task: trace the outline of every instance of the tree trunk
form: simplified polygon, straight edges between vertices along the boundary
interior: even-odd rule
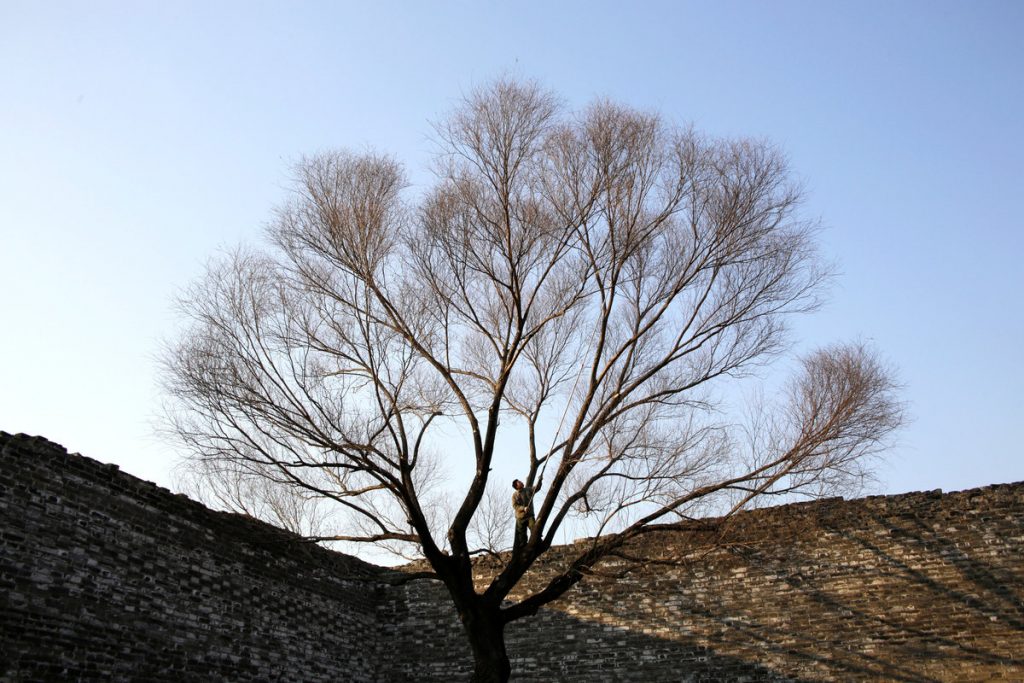
[[[464,623],[474,656],[474,673],[472,679],[472,683],[508,683],[511,673],[511,667],[505,647],[504,636],[504,625],[498,612],[494,611],[482,611],[467,615]]]

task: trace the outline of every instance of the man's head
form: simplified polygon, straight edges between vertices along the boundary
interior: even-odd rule
[[[520,480],[519,479],[515,479],[512,484],[512,487],[517,490],[519,490],[523,488],[524,487],[524,483]]]

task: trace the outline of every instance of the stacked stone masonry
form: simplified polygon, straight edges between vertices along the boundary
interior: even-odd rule
[[[1007,484],[943,495],[939,492],[816,502],[743,513],[731,521],[725,543],[706,550],[703,538],[675,533],[652,538],[629,552],[655,560],[644,564],[610,561],[538,616],[509,625],[507,636],[515,681],[951,681],[1024,680],[1024,484]],[[394,572],[302,542],[285,532],[241,516],[211,511],[192,501],[39,438],[0,433],[0,681],[455,681],[468,679],[471,661],[459,624],[439,583],[426,580],[391,586]],[[556,549],[529,574],[523,590],[540,585],[571,549]]]

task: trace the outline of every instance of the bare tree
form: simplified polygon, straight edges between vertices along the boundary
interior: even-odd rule
[[[782,404],[755,419],[756,433],[723,421],[715,389],[776,357],[786,346],[786,318],[813,309],[826,274],[814,249],[814,225],[799,217],[800,194],[779,151],[762,141],[713,139],[666,124],[656,116],[603,100],[578,113],[565,113],[556,98],[537,86],[502,80],[473,93],[436,129],[440,143],[434,186],[414,203],[405,199],[406,180],[397,161],[378,154],[327,153],[300,162],[293,198],[275,215],[268,252],[240,251],[215,264],[182,301],[192,329],[168,354],[166,375],[177,433],[196,458],[261,474],[298,491],[332,501],[347,513],[348,527],[334,539],[413,547],[447,587],[473,649],[476,681],[505,681],[511,673],[503,636],[505,624],[534,614],[582,579],[596,563],[638,537],[656,530],[693,528],[708,508],[731,514],[769,496],[822,493],[863,474],[865,459],[882,448],[902,417],[889,372],[859,345],[829,347],[806,357]],[[545,482],[535,499],[536,521],[507,546],[483,581],[472,557],[506,545],[512,520],[488,494],[500,429],[509,422],[522,435],[520,473],[529,487]],[[510,601],[513,590],[571,521],[593,534],[540,589]],[[473,472],[463,491],[434,486],[444,462],[464,463]]]
[[[180,491],[212,508],[225,509],[268,522],[306,538],[316,539],[325,537],[331,527],[331,508],[323,497],[311,491],[295,488],[275,474],[272,469],[249,462],[208,459],[189,459],[183,461],[174,472],[175,487]]]

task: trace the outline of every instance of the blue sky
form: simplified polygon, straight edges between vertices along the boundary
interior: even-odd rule
[[[425,182],[431,146],[429,122],[450,109],[464,92],[501,74],[537,79],[576,106],[605,95],[716,135],[748,135],[770,139],[785,149],[809,193],[805,211],[823,221],[822,250],[840,266],[828,308],[795,326],[799,349],[852,338],[870,340],[900,372],[913,421],[879,470],[879,492],[962,488],[1024,479],[1020,429],[1024,422],[1024,346],[1021,200],[1024,196],[1024,4],[1017,2],[610,2],[518,3],[1,2],[0,13],[0,430],[44,435],[75,450],[167,486],[175,452],[151,433],[159,402],[155,360],[162,339],[175,335],[174,297],[220,248],[259,240],[262,227],[286,191],[290,164],[301,155],[336,147],[381,149],[406,161],[414,182]]]

